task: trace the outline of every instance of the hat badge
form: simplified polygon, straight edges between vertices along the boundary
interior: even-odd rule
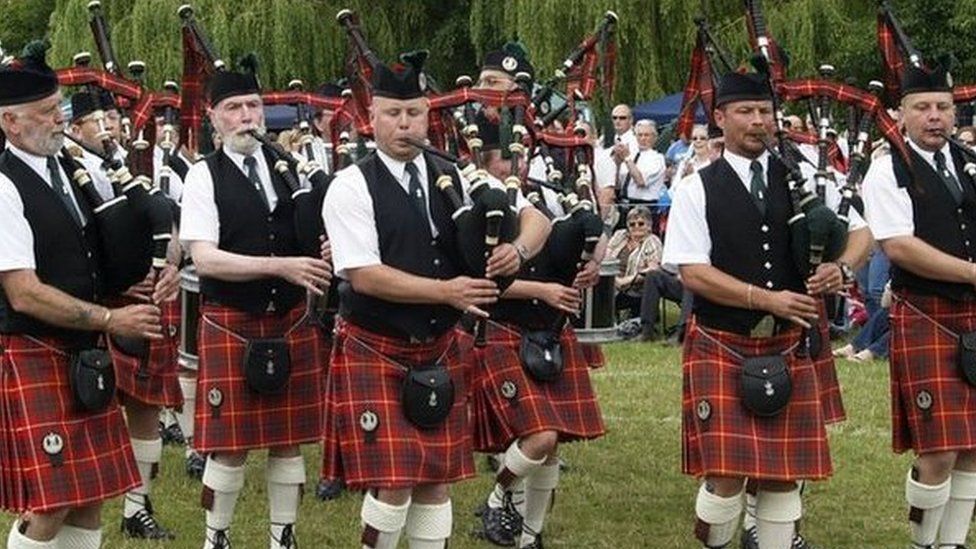
[[[502,68],[507,71],[514,71],[518,66],[518,61],[514,57],[510,56],[506,56],[502,61]]]

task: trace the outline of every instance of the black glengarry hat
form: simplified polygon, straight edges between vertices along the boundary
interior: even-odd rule
[[[399,62],[389,66],[383,63],[378,64],[373,70],[372,79],[373,95],[398,100],[408,100],[423,97],[426,86],[426,79],[422,73],[422,67],[427,55],[412,55],[403,58],[403,62]]]
[[[910,64],[905,67],[901,84],[901,97],[914,93],[931,92],[951,92],[953,87],[953,80],[948,68],[949,62],[944,63],[933,63],[928,66],[917,67]]]
[[[211,77],[207,87],[208,97],[211,107],[215,106],[224,99],[234,96],[256,94],[260,94],[260,87],[256,75],[258,66],[256,55],[252,53],[242,58],[238,63],[241,72],[225,71],[218,71]]]
[[[728,103],[738,101],[756,101],[771,100],[771,94],[767,80],[760,73],[747,73],[729,72],[722,76],[719,82],[714,104],[714,109]]]
[[[45,58],[47,43],[40,41],[33,41],[26,46],[19,57],[7,64],[0,66],[0,106],[8,106],[22,104],[42,99],[56,92],[58,88],[58,81],[56,73],[47,65]]]
[[[506,73],[514,78],[516,74],[523,72],[527,73],[531,78],[534,78],[534,68],[528,59],[528,52],[524,45],[519,42],[508,42],[500,48],[496,50],[488,52],[485,56],[484,62],[482,66],[482,70],[488,69],[501,71]]]

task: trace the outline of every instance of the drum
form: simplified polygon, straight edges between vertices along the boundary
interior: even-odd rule
[[[616,289],[615,284],[615,277],[619,274],[620,262],[615,258],[605,260],[600,267],[600,278],[596,286],[585,290],[581,314],[572,321],[579,341],[585,343],[601,343],[619,341],[621,338],[617,331],[617,322],[615,306]]]
[[[198,370],[198,337],[200,294],[200,283],[195,267],[190,263],[181,272],[181,319],[180,342],[178,353],[178,363],[180,367],[192,370]]]

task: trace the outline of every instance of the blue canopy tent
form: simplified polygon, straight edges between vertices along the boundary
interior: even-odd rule
[[[633,114],[635,120],[646,119],[650,119],[656,122],[659,127],[663,127],[672,123],[680,115],[683,93],[677,93],[671,95],[665,96],[655,100],[635,105],[632,110]],[[704,124],[708,122],[701,104],[697,105],[695,117],[697,123]]]

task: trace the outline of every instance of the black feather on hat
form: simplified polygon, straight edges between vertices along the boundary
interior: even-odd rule
[[[48,45],[45,41],[31,41],[23,50],[20,56],[9,63],[0,67],[0,106],[7,106],[27,103],[44,98],[56,92],[58,88],[58,82],[56,74],[47,64],[45,58]]]
[[[241,72],[225,71],[217,71],[210,79],[208,86],[208,97],[211,107],[215,106],[224,99],[234,96],[256,94],[260,94],[260,87],[256,75],[258,67],[258,62],[256,54],[250,53],[241,58],[238,63]]]

